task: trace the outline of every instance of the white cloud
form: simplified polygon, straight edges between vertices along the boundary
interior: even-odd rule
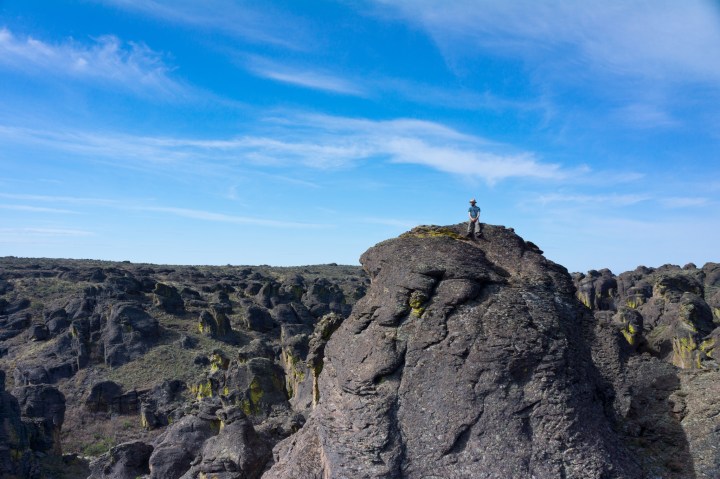
[[[29,212],[42,213],[69,214],[78,214],[78,212],[70,210],[53,208],[40,207],[25,205],[0,204],[0,209],[8,210]]]
[[[633,127],[642,128],[665,128],[674,127],[680,125],[680,121],[656,105],[639,103],[633,103],[617,110],[615,115],[618,120]]]
[[[479,48],[496,53],[518,56],[533,62],[560,61],[569,68],[564,73],[570,75],[578,68],[611,74],[632,75],[666,81],[717,81],[720,77],[720,16],[715,2],[708,0],[673,1],[613,0],[602,2],[570,2],[562,0],[501,2],[492,0],[463,0],[451,2],[439,2],[432,0],[374,0],[377,4],[387,7],[427,29],[451,63]]]
[[[15,194],[0,193],[0,197],[50,203],[66,203],[93,206],[100,206],[119,210],[140,212],[140,211],[160,213],[192,219],[215,222],[252,225],[272,227],[307,228],[324,228],[329,225],[298,222],[232,215],[208,211],[184,208],[161,206],[153,206],[143,205],[139,199],[122,201],[96,198]],[[79,213],[70,210],[24,205],[0,205],[0,209],[6,209],[44,213]],[[17,229],[13,232],[33,232],[38,234],[47,231],[54,232],[75,231],[70,230]]]
[[[230,36],[255,42],[275,45],[297,50],[302,48],[303,44],[309,41],[301,25],[301,20],[297,18],[290,18],[287,12],[275,10],[268,6],[261,8],[246,3],[229,0],[204,0],[200,2],[193,0],[96,0],[102,3],[170,22],[209,30],[218,31]]]
[[[30,236],[57,237],[75,237],[92,236],[96,233],[90,231],[73,229],[43,228],[0,228],[0,234],[9,236],[24,237]]]
[[[152,50],[143,44],[131,43],[124,44],[115,36],[103,36],[86,45],[73,40],[55,44],[46,42],[30,37],[20,38],[7,29],[3,27],[0,31],[0,67],[17,71],[42,78],[70,78],[117,87],[137,93],[150,91],[170,95],[181,94],[184,88],[169,77],[170,68],[165,65],[160,54]]]
[[[553,193],[539,196],[539,203],[544,205],[551,204],[565,203],[575,205],[585,205],[592,204],[602,208],[609,206],[628,206],[651,200],[653,198],[649,195],[629,194],[601,194],[595,195],[573,194],[562,194]]]
[[[326,225],[288,221],[272,220],[252,217],[238,216],[193,209],[170,207],[140,206],[131,209],[142,211],[165,213],[181,217],[206,221],[228,223],[286,228],[323,228],[328,226]]]
[[[672,208],[690,208],[694,207],[707,206],[710,202],[709,198],[697,197],[668,197],[660,200],[661,204],[667,207]]]
[[[63,196],[41,195],[22,194],[4,193],[0,193],[0,197],[2,198],[27,201],[33,201],[57,203],[85,204],[97,206],[117,205],[121,203],[120,201],[116,200],[97,198],[90,198]]]
[[[105,161],[120,167],[157,169],[192,172],[207,175],[244,166],[271,168],[291,168],[327,169],[350,168],[368,161],[388,161],[392,163],[420,165],[443,172],[492,183],[509,178],[530,178],[542,180],[560,180],[583,173],[582,169],[567,170],[558,164],[545,162],[531,153],[456,130],[440,123],[410,119],[375,120],[317,115],[287,114],[256,122],[253,131],[237,137],[210,139],[170,137],[152,137],[110,133],[98,133],[55,129],[54,131],[0,126],[0,139],[45,147],[84,156],[90,161]]]
[[[328,72],[314,70],[305,68],[291,67],[287,65],[282,65],[275,62],[257,57],[253,57],[248,62],[248,69],[254,74],[258,76],[276,81],[306,88],[341,94],[357,96],[366,96],[365,89],[351,81]]]

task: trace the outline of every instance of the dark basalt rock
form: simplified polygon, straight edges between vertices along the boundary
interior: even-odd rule
[[[154,305],[169,313],[180,314],[184,312],[185,308],[183,299],[174,286],[169,285],[162,283],[156,283],[153,291],[154,295]]]
[[[242,314],[244,327],[253,331],[268,332],[274,329],[276,325],[267,309],[264,308],[251,303],[243,303],[244,306]]]
[[[206,440],[218,434],[220,430],[220,420],[215,414],[221,407],[220,403],[201,404],[201,410],[196,413],[184,417],[170,426],[157,440],[153,452],[149,459],[150,479],[177,479],[189,470],[193,461],[202,448]]]
[[[31,306],[31,302],[28,298],[23,298],[6,305],[2,314],[10,316],[26,309]]]
[[[157,386],[143,396],[141,407],[141,421],[144,427],[150,429],[169,425],[170,419],[186,400],[187,385],[183,381],[177,380],[168,380]]]
[[[28,330],[28,339],[32,341],[44,341],[48,339],[50,335],[48,327],[44,324],[39,324],[35,323],[37,324],[32,324]]]
[[[346,303],[343,291],[336,285],[323,278],[319,278],[313,282],[305,293],[302,298],[302,302],[314,316],[318,318],[330,312],[335,312],[346,315],[349,314],[350,308]]]
[[[3,295],[12,291],[14,288],[13,284],[3,279],[0,279],[0,295]],[[2,307],[0,307],[0,314],[2,311]]]
[[[231,407],[217,412],[221,427],[220,432],[206,441],[199,456],[195,459],[193,467],[181,477],[188,479],[207,477],[216,477],[220,479],[242,478],[251,479],[258,478],[271,454],[271,448],[256,432],[251,422],[239,408]]]
[[[354,477],[494,477],[640,478],[640,469],[614,430],[597,393],[606,387],[593,364],[580,319],[585,314],[574,298],[574,286],[565,269],[547,260],[510,230],[485,225],[482,243],[462,239],[463,225],[443,228],[433,227],[418,228],[397,239],[382,242],[364,254],[360,261],[373,280],[369,291],[326,344],[323,372],[319,377],[319,403],[302,429],[275,448],[276,463],[264,478]]]
[[[280,366],[268,359],[255,357],[245,362],[235,360],[231,362],[225,376],[225,382],[224,386],[228,392],[226,400],[231,404],[239,404],[246,415],[262,416],[267,417],[275,409],[279,407],[290,410],[287,393],[285,389],[284,372]]]
[[[109,412],[114,404],[118,404],[119,398],[123,395],[123,390],[122,386],[112,381],[104,381],[94,385],[85,401],[85,405],[88,410],[92,412]]]
[[[0,369],[0,477],[11,477],[15,476],[26,477],[32,477],[31,470],[37,469],[37,462],[33,454],[29,452],[30,440],[22,420],[20,406],[16,397],[5,391],[5,372]]]
[[[102,334],[104,342],[105,358],[106,364],[110,366],[119,366],[145,353],[157,340],[159,336],[159,325],[157,319],[153,317],[133,303],[118,303],[114,304]]]
[[[615,277],[607,269],[601,273],[590,271],[588,275],[576,274],[574,278],[578,298],[597,315],[604,310],[617,311],[615,324],[631,346],[640,352],[645,352],[684,369],[709,369],[717,368],[716,338],[720,324],[720,265],[709,263],[701,269],[690,263],[683,268],[667,264],[657,269],[642,267]],[[597,284],[605,285],[603,289],[596,289]],[[611,287],[615,280],[617,289]]]
[[[29,446],[33,451],[53,454],[58,456],[62,454],[62,449],[60,439],[60,434],[64,420],[66,407],[65,397],[57,388],[46,385],[33,385],[16,388],[11,393],[17,398],[20,410],[29,438]]]
[[[356,268],[333,265],[298,267],[169,267],[77,260],[0,258],[0,329],[0,368],[13,371],[16,390],[29,385],[22,404],[36,404],[52,382],[67,395],[68,414],[62,426],[67,450],[83,454],[108,444],[99,440],[87,445],[82,438],[112,437],[122,444],[94,463],[94,477],[221,478],[256,477],[403,477],[586,478],[701,479],[720,477],[719,416],[720,264],[644,267],[617,276],[603,269],[569,277],[565,269],[543,259],[541,249],[505,228],[487,225],[476,242],[463,237],[464,225],[448,227],[422,227],[372,248],[362,259],[374,282]],[[0,477],[56,478],[55,433],[45,412],[31,413],[10,394],[0,390]],[[349,320],[350,306],[363,296]],[[113,379],[106,390],[97,384]],[[267,453],[275,445],[274,460]]]
[[[153,451],[153,447],[140,441],[134,441],[121,444],[114,447],[109,451],[90,463],[90,468],[91,473],[88,479],[136,479],[149,473],[149,459]]]

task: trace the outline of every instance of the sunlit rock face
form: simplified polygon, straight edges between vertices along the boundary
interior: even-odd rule
[[[302,430],[276,447],[276,464],[264,477],[332,477],[443,477],[499,478],[503,477],[634,478],[642,476],[640,466],[613,427],[611,405],[603,399],[610,388],[593,362],[589,337],[593,319],[576,298],[572,280],[565,269],[545,259],[537,247],[505,228],[485,226],[481,239],[470,240],[462,236],[463,225],[448,227],[421,227],[371,248],[360,260],[372,279],[371,288],[327,344],[319,388],[319,403]]]

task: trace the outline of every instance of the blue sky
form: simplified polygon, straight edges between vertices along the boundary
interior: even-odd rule
[[[451,224],[465,220],[469,198],[477,197],[484,222],[509,226],[544,250],[547,257],[576,272],[607,267],[617,273],[637,267],[719,261],[720,209],[720,6],[716,1],[614,0],[603,2],[462,0],[254,1],[206,0],[0,0],[0,255],[87,258],[178,264],[251,264],[296,265],[332,262],[354,264],[366,248],[419,224]]]

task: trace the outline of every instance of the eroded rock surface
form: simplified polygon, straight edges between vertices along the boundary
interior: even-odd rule
[[[422,227],[371,248],[360,260],[372,279],[370,290],[326,344],[323,372],[319,377],[319,402],[305,427],[276,447],[276,465],[263,477],[272,478],[381,478],[424,477],[525,478],[538,477],[595,478],[640,478],[640,467],[617,434],[600,398],[607,386],[593,364],[590,349],[584,334],[583,309],[575,299],[572,281],[565,269],[545,259],[537,250],[506,228],[485,226],[482,240],[474,242],[461,238],[462,225],[451,227]]]

